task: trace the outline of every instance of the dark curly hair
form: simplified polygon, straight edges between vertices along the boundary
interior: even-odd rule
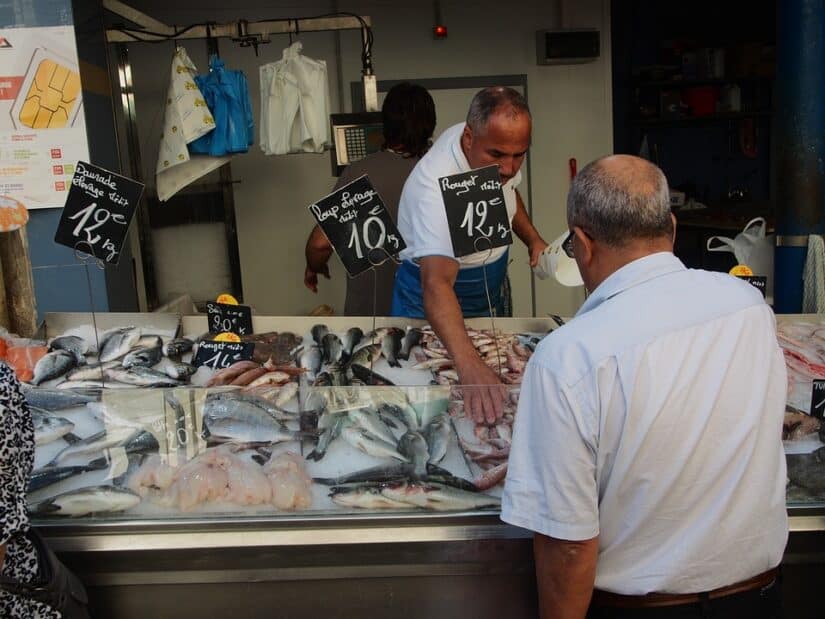
[[[420,157],[427,151],[436,123],[435,105],[432,98],[425,88],[409,82],[403,82],[394,86],[388,91],[382,107],[383,133],[385,141],[384,147],[402,151],[409,156]]]

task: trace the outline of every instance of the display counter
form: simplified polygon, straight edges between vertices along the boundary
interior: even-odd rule
[[[70,390],[93,399],[52,413],[70,422],[79,439],[103,431],[115,441],[96,451],[64,454],[77,444],[62,437],[37,446],[36,469],[80,467],[76,473],[30,493],[34,521],[58,553],[79,573],[92,590],[93,608],[101,616],[201,617],[222,615],[243,603],[245,617],[276,608],[279,616],[310,616],[322,611],[345,617],[368,611],[375,616],[425,616],[431,610],[441,616],[536,616],[531,533],[500,522],[497,505],[503,477],[496,476],[509,447],[508,425],[481,429],[463,414],[461,402],[472,388],[455,385],[437,339],[420,323],[395,319],[324,318],[326,328],[347,346],[347,331],[357,327],[365,341],[371,375],[332,374],[328,385],[319,368],[304,368],[300,349],[273,363],[285,333],[325,354],[337,355],[335,340],[313,329],[319,318],[253,317],[256,334],[269,334],[264,347],[270,366],[245,385],[208,384],[221,372],[201,368],[172,388],[129,388],[111,380],[99,389]],[[467,321],[478,347],[507,381],[507,421],[511,425],[518,397],[520,369],[537,341],[557,324],[550,320],[497,319],[494,334],[489,320]],[[791,537],[786,563],[808,575],[824,549],[825,503],[816,483],[800,485],[790,482],[797,489],[789,503]],[[206,316],[183,317],[176,333],[168,331],[169,318],[133,317],[124,325],[115,314],[95,317],[104,331],[144,321],[142,339],[163,324],[162,348],[181,335],[197,342],[207,330]],[[264,430],[291,432],[285,440],[252,441],[246,434],[249,419],[234,419],[239,403],[264,407],[279,423]],[[808,456],[821,446],[819,428],[794,419],[785,445],[790,457]],[[810,406],[811,380],[790,357],[789,411],[797,415]],[[819,328],[812,317],[780,318],[780,342],[789,350]],[[48,339],[87,328],[83,315],[47,317],[44,335]],[[410,328],[424,328],[423,336],[401,360],[383,339],[394,326],[402,340]],[[130,493],[126,498],[90,497],[92,512],[78,507],[75,492],[114,487]],[[384,444],[362,444],[364,427],[385,436]],[[216,472],[220,488],[187,492]],[[45,382],[40,392],[51,393],[71,379],[64,376]],[[322,458],[316,457],[324,437],[330,438]],[[445,424],[439,443],[432,427]],[[249,480],[269,484],[260,492]],[[364,491],[353,500],[353,487]],[[80,470],[95,461],[97,469]],[[96,367],[91,355],[85,365]]]

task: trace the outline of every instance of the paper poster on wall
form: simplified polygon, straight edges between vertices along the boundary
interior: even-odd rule
[[[63,207],[74,171],[74,162],[89,159],[74,30],[72,26],[13,28],[0,29],[0,195],[12,196],[30,209]]]

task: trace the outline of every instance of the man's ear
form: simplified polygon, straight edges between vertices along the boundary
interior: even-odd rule
[[[469,150],[471,146],[473,138],[473,133],[471,127],[466,123],[462,133],[461,140],[461,144],[465,152]]]
[[[672,212],[671,214],[671,218],[673,227],[672,238],[672,244],[675,245],[676,237],[677,224],[677,220],[674,214]]]
[[[594,244],[593,239],[586,234],[580,226],[574,226],[573,231],[576,237],[575,241],[578,245],[578,249],[574,251],[576,259],[586,266],[590,264],[593,260]]]

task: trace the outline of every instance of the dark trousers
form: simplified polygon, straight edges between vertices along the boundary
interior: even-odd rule
[[[650,608],[633,608],[591,607],[588,612],[587,619],[781,619],[783,616],[780,578],[770,585],[753,590],[691,604]]]

